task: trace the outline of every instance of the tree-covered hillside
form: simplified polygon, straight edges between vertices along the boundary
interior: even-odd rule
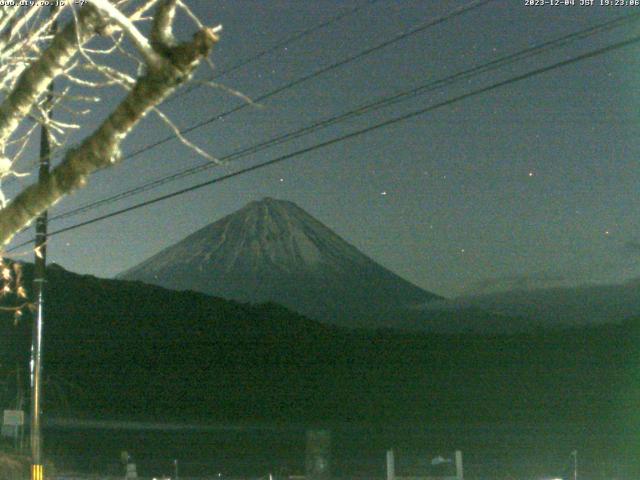
[[[405,422],[415,421],[480,423],[496,421],[514,423],[557,422],[628,423],[639,397],[640,322],[634,320],[591,328],[503,336],[406,334],[388,331],[348,331],[321,325],[274,304],[256,305],[241,304],[192,292],[177,292],[139,283],[80,276],[54,266],[49,272],[44,352],[49,414],[97,414],[166,420],[172,418],[218,420]],[[15,327],[8,313],[2,324],[2,369],[9,373],[18,359],[26,366],[30,328],[28,314]],[[31,272],[26,265],[25,281],[28,286]]]

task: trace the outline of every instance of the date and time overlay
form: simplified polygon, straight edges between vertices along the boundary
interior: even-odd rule
[[[640,0],[522,0],[524,5],[528,7],[570,7],[574,6],[589,7],[593,7],[597,6],[604,7],[640,7]],[[36,5],[43,6],[64,6],[69,3],[77,5],[83,5],[88,0],[0,0],[0,6],[32,6]]]
[[[640,0],[522,0],[525,6],[529,6],[533,7],[537,6],[556,7],[570,7],[574,6],[578,7],[640,7]]]

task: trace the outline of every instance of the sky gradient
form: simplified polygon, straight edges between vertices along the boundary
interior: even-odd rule
[[[267,196],[293,201],[375,260],[424,289],[446,296],[505,288],[625,282],[640,275],[639,159],[640,44],[636,44],[550,71],[239,177],[51,238],[48,258],[75,272],[111,277],[250,202]],[[366,103],[464,70],[618,17],[640,12],[640,7],[579,6],[526,6],[524,0],[498,0],[423,31],[190,133],[188,138],[217,158]],[[349,57],[469,3],[465,1],[428,1],[194,0],[189,2],[205,24],[223,24],[224,33],[212,56],[217,74],[293,35],[360,6],[358,11],[215,80],[254,99],[315,70]],[[52,231],[339,136],[640,34],[640,19],[622,27],[584,38],[557,49],[343,122],[299,139],[89,212],[51,223]],[[59,203],[50,214],[56,214],[202,162],[202,158],[174,140],[128,160],[113,169],[94,174],[87,188]],[[200,87],[161,108],[181,127],[187,127],[240,105],[244,100],[221,88]],[[123,149],[126,155],[171,133],[151,116],[128,138]],[[96,109],[96,122],[113,104],[113,99]],[[194,28],[181,18],[180,30],[191,33]],[[10,188],[30,183],[33,179],[21,179]],[[26,240],[33,233],[23,233],[13,244]],[[203,68],[200,78],[212,75]]]

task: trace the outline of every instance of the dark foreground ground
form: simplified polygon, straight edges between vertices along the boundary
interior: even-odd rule
[[[396,453],[397,475],[415,476],[433,473],[431,460],[437,456],[452,457],[455,449],[463,451],[466,478],[491,479],[525,479],[573,478],[573,449],[578,451],[579,479],[638,479],[640,474],[637,452],[638,438],[634,435],[600,429],[591,431],[583,426],[566,427],[478,425],[469,427],[414,425],[400,426],[372,426],[324,425],[332,431],[332,472],[337,477],[385,478],[385,451],[392,447]],[[139,475],[143,477],[174,476],[174,459],[178,460],[180,476],[187,477],[213,476],[256,478],[271,474],[278,475],[300,474],[304,472],[305,426],[226,425],[204,430],[131,430],[55,428],[46,430],[46,451],[60,471],[119,475],[124,472],[119,456],[124,449],[136,460]]]
[[[121,475],[120,452],[127,449],[137,460],[141,477],[169,475],[177,458],[184,476],[222,474],[258,477],[271,473],[302,473],[306,429],[325,428],[333,432],[333,470],[336,475],[383,477],[385,451],[391,447],[397,450],[398,475],[423,472],[433,458],[462,449],[468,478],[567,478],[573,450],[579,451],[580,479],[640,478],[640,317],[594,327],[499,335],[402,333],[389,331],[351,331],[325,326],[273,304],[245,305],[190,292],[175,292],[134,282],[98,279],[54,269],[50,271],[49,307],[45,330],[45,418],[123,419],[149,423],[217,425],[225,428],[161,431],[121,425],[114,429],[45,427],[45,451],[62,470]],[[14,405],[18,385],[26,386],[31,326],[28,313],[19,321],[0,315],[0,398],[3,407]]]

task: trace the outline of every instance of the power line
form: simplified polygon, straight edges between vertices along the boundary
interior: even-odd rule
[[[363,9],[367,8],[380,0],[369,0],[365,4],[355,7],[333,17],[322,23],[288,37],[268,48],[261,51],[250,57],[240,61],[226,69],[209,77],[209,80],[212,81],[227,75],[243,67],[260,59],[265,56],[282,48],[294,42],[312,34],[332,24],[337,22],[346,17],[354,14]],[[169,103],[176,99],[188,94],[202,86],[200,85],[191,85],[190,87],[166,100],[164,103]]]
[[[369,0],[364,4],[353,8],[330,18],[324,22],[292,35],[280,41],[268,48],[260,51],[254,55],[238,62],[230,67],[209,77],[208,81],[212,81],[229,74],[257,60],[294,42],[312,34],[359,11],[369,7],[380,0]],[[194,85],[192,84],[184,90],[177,93],[164,101],[163,104],[167,104],[190,93],[195,90],[202,87],[202,84]],[[162,142],[177,138],[177,136],[173,136]],[[130,156],[136,156],[139,152],[135,152]],[[125,159],[130,157],[128,155],[122,158]],[[15,181],[15,178],[11,178],[11,180]]]
[[[369,55],[390,45],[414,35],[459,16],[488,4],[495,0],[474,0],[457,8],[426,23],[402,33],[398,34],[394,37],[362,51],[354,55],[290,82],[253,100],[254,103],[258,103],[316,77]],[[213,116],[202,122],[180,130],[179,134],[184,135],[224,118],[247,107],[250,104],[244,103],[239,106],[217,115]],[[122,157],[121,161],[133,158],[143,153],[179,137],[175,133],[160,140],[143,147]],[[95,174],[103,171],[99,169]]]
[[[490,3],[495,0],[474,0],[430,21],[403,33],[398,34],[394,37],[337,62],[317,70],[253,99],[253,103],[259,103],[314,78],[365,57],[388,46],[459,16]],[[180,134],[184,135],[204,126],[224,118],[245,108],[251,104],[243,103],[243,104],[184,129],[180,130]],[[177,135],[173,134],[147,145],[123,157],[122,160],[130,159],[177,138]]]
[[[255,104],[318,76],[364,57],[397,42],[419,33],[468,12],[486,5],[495,0],[473,0],[457,8],[426,23],[412,29],[406,32],[400,33],[391,39],[364,50],[352,56],[320,69],[269,92],[253,100]],[[180,130],[179,134],[173,134],[122,157],[121,161],[133,158],[144,152],[148,151],[176,138],[180,135],[184,135],[204,126],[212,123],[247,107],[249,103],[243,103],[242,105],[222,113],[185,129]],[[103,170],[98,170],[93,175],[97,174]]]
[[[448,76],[393,95],[384,97],[378,100],[355,108],[349,111],[312,124],[297,130],[280,135],[258,144],[238,150],[221,158],[221,161],[234,160],[286,142],[356,116],[398,103],[414,97],[471,77],[497,69],[509,64],[540,54],[565,45],[575,40],[584,38],[635,21],[640,17],[640,12],[614,19],[540,44]],[[206,162],[185,169],[96,201],[90,202],[52,217],[52,221],[74,216],[134,195],[148,191],[170,182],[216,167],[216,163]]]
[[[313,151],[413,118],[443,107],[516,83],[541,74],[626,47],[640,42],[640,35],[578,56],[527,72],[493,84],[420,109],[341,136],[276,158],[241,170],[164,195],[67,227],[51,232],[49,237],[63,233],[110,218],[202,188],[247,173],[258,170]],[[11,252],[35,241],[31,239],[6,251]]]

